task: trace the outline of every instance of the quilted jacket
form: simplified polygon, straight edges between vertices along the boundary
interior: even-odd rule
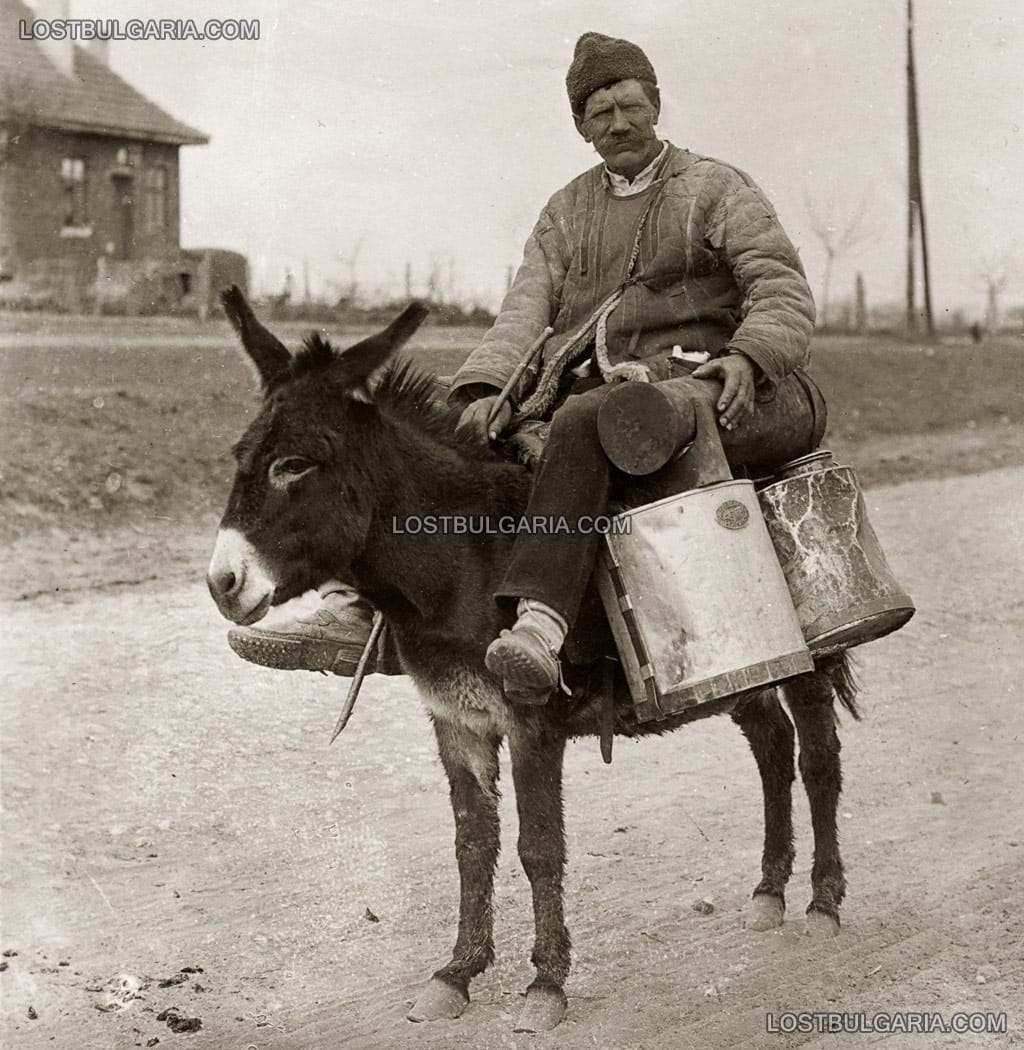
[[[628,225],[627,244],[610,245],[603,236],[622,198],[613,201],[602,165],[595,166],[555,193],[546,205],[525,246],[524,259],[494,324],[453,379],[453,398],[465,400],[473,384],[502,388],[525,351],[549,324],[555,330],[545,346],[543,360],[551,360],[610,293],[625,285],[621,301],[607,320],[607,341],[609,361],[638,360],[650,365],[666,361],[674,346],[717,354],[740,351],[759,365],[761,383],[775,383],[808,361],[808,347],[814,323],[814,304],[799,257],[763,192],[745,173],[724,163],[669,145],[654,185],[636,261],[628,281],[622,259],[629,251],[638,224]],[[539,367],[526,372],[515,394],[518,402],[530,391]],[[655,366],[652,378],[667,377]],[[606,255],[613,262],[601,267]],[[639,201],[633,211],[643,214]]]

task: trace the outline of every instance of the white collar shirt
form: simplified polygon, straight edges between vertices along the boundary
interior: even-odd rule
[[[667,149],[667,143],[662,143],[662,148],[650,164],[646,167],[631,180],[609,170],[606,165],[604,172],[607,183],[614,197],[626,197],[635,195],[644,191],[653,183],[658,165],[664,156]]]

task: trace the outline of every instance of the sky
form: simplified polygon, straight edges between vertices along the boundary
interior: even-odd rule
[[[185,246],[234,248],[248,255],[256,289],[279,290],[289,269],[300,292],[306,268],[315,294],[338,292],[354,279],[365,292],[402,296],[407,263],[418,295],[432,269],[460,297],[496,306],[538,213],[550,194],[599,159],[573,127],[563,82],[577,36],[588,30],[629,38],[644,48],[658,73],[663,102],[659,133],[674,144],[727,161],[749,172],[772,199],[820,297],[825,258],[811,214],[840,228],[860,217],[858,243],[835,263],[833,298],[850,297],[856,272],[863,272],[870,305],[903,299],[906,243],[905,12],[904,0],[613,0],[433,0],[177,1],[158,12],[151,0],[70,0],[74,17],[258,18],[259,42],[114,42],[109,57],[115,70],[177,117],[210,134],[210,145],[182,149],[182,235]],[[915,0],[915,26],[924,190],[936,312],[961,308],[973,317],[983,313],[985,268],[1009,268],[1006,302],[1024,302],[1024,10],[1018,0]]]

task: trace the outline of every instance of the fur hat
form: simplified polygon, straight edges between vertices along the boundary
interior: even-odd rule
[[[588,97],[596,90],[623,79],[636,79],[649,81],[656,85],[657,79],[654,69],[644,52],[636,45],[624,39],[612,38],[596,32],[582,34],[576,43],[573,60],[566,77],[566,86],[573,113],[580,114]]]

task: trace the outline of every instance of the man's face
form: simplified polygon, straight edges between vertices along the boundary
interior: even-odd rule
[[[639,80],[629,79],[616,82],[593,93],[587,98],[582,116],[576,118],[577,128],[586,140],[592,143],[611,171],[631,179],[644,169],[658,153],[660,146],[654,131],[660,111],[648,98],[643,86]]]

